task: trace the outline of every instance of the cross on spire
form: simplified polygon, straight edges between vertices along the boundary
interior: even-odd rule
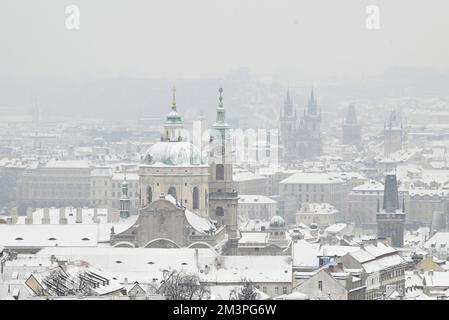
[[[222,94],[223,92],[223,88],[220,88],[218,89],[219,93],[219,107],[221,107],[222,109],[223,105],[223,101],[222,103],[223,98]]]
[[[175,110],[176,110],[176,88],[174,85],[172,88],[172,109]]]

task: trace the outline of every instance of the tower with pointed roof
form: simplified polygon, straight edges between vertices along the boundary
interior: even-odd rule
[[[162,141],[182,141],[182,132],[184,128],[184,124],[181,115],[177,112],[176,99],[176,89],[177,88],[173,87],[172,92],[172,104],[170,112],[167,114],[165,124],[164,122],[163,131],[164,131],[161,138]]]
[[[321,111],[319,110],[317,101],[314,94],[314,89],[312,88],[310,96],[307,107],[304,113],[304,127],[306,135],[306,140],[307,146],[305,156],[307,158],[318,156],[322,154],[321,137]]]
[[[294,110],[293,101],[290,94],[290,90],[288,88],[285,96],[284,103],[280,110],[280,142],[282,146],[282,154],[285,161],[293,160],[298,157],[296,149],[296,145],[298,125],[296,110]]]
[[[404,241],[405,210],[403,201],[402,209],[400,209],[399,202],[397,179],[395,174],[388,174],[385,178],[384,192],[383,205],[381,209],[379,208],[376,214],[377,228],[377,238],[391,243],[392,247],[403,247]]]
[[[312,89],[308,103],[304,111],[303,119],[298,118],[289,89],[285,98],[283,108],[280,109],[280,140],[282,151],[283,160],[287,162],[303,159],[313,158],[322,154],[321,137],[321,113],[313,89]]]
[[[232,150],[230,126],[226,121],[226,112],[223,105],[223,89],[219,88],[219,101],[216,113],[216,119],[212,126],[211,131],[209,154],[210,175],[209,180],[209,216],[220,225],[225,226],[228,236],[228,248],[231,253],[236,249],[239,235],[237,224],[238,195],[233,180],[232,155]]]
[[[394,110],[392,110],[389,115],[388,119],[384,122],[384,155],[388,156],[397,151],[403,148],[404,137],[404,133],[402,120],[399,114]]]
[[[346,145],[350,145],[359,146],[361,139],[361,130],[360,125],[358,121],[356,112],[354,104],[350,104],[347,111],[346,116],[343,121],[342,128],[342,143]]]

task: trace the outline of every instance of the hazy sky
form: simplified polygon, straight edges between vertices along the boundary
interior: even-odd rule
[[[439,70],[449,70],[449,0],[370,0],[312,0],[308,1],[294,0],[99,0],[0,0],[0,76],[15,77],[97,78],[123,76],[161,78],[194,78],[219,75],[232,69],[247,67],[256,74],[274,77],[314,79],[378,74],[391,67],[433,68]],[[80,8],[81,30],[67,30],[65,24],[65,7],[74,3]],[[365,10],[368,5],[378,5],[380,9],[380,30],[368,30],[365,25],[366,14]]]

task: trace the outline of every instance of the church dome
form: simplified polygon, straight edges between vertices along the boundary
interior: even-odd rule
[[[179,166],[200,165],[205,163],[201,156],[201,152],[192,143],[188,142],[178,142],[162,141],[158,142],[148,149],[144,157],[144,164],[153,165]]]
[[[270,228],[274,227],[277,228],[281,227],[285,227],[285,222],[283,218],[281,216],[277,215],[275,216],[273,216],[270,221]]]

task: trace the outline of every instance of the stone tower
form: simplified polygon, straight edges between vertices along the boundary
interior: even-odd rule
[[[217,109],[216,120],[212,126],[210,142],[209,161],[210,168],[209,187],[209,212],[210,218],[216,221],[220,225],[226,226],[228,237],[228,248],[231,254],[233,249],[236,249],[238,240],[240,238],[237,226],[238,195],[233,181],[232,152],[230,126],[226,123],[225,110],[223,106],[222,88],[219,88],[219,104]]]
[[[392,110],[390,114],[388,119],[384,125],[384,156],[388,156],[397,151],[402,149],[403,145],[404,132],[403,131],[403,125],[402,121],[398,115],[396,111]]]
[[[404,241],[404,229],[405,219],[404,204],[402,207],[402,211],[399,207],[398,189],[396,175],[392,174],[388,174],[385,179],[384,194],[382,210],[379,207],[376,215],[377,227],[377,235],[378,239],[383,239],[389,241],[393,247],[403,247]]]
[[[361,139],[361,130],[360,125],[358,121],[354,104],[350,104],[348,108],[347,113],[342,125],[342,143],[346,145],[350,145],[359,146]]]
[[[304,127],[306,134],[307,143],[307,147],[305,156],[306,158],[318,156],[322,154],[321,135],[321,112],[318,108],[318,104],[314,95],[314,91],[312,88],[311,93],[307,107],[304,113]]]
[[[287,90],[286,97],[285,97],[283,106],[280,110],[280,143],[282,144],[283,148],[282,154],[285,161],[294,160],[297,156],[296,144],[297,136],[297,115],[296,111],[293,106],[293,101],[290,95],[290,90]]]

